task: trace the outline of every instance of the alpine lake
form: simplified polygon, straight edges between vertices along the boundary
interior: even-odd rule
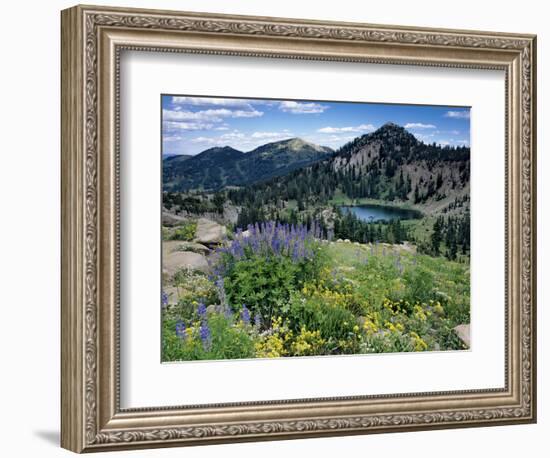
[[[417,210],[399,208],[395,207],[371,204],[363,204],[365,205],[347,206],[343,206],[339,207],[344,214],[348,213],[352,213],[359,219],[366,222],[390,221],[395,219],[404,220],[418,219],[423,217],[421,212]]]

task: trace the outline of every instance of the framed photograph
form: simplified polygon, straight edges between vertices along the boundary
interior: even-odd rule
[[[80,452],[536,422],[536,141],[536,36],[529,35],[100,7],[78,6],[62,11],[62,447]]]

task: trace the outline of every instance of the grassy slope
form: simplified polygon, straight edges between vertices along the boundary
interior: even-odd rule
[[[432,289],[432,297],[440,297],[444,299],[447,316],[453,321],[453,325],[469,322],[470,296],[470,278],[469,265],[450,261],[443,257],[434,257],[417,254],[404,246],[380,244],[376,245],[358,245],[351,243],[333,243],[328,246],[329,257],[333,266],[339,274],[350,280],[361,293],[371,298],[373,305],[381,302],[385,296],[396,300],[401,299],[406,290],[408,273],[422,271],[430,281],[425,288]],[[397,261],[403,266],[403,274],[397,267]]]

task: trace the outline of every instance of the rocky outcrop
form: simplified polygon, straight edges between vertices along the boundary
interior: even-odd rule
[[[194,242],[182,241],[169,241],[164,243],[169,251],[187,251],[205,255],[209,254],[211,250],[207,247],[199,243]]]
[[[458,336],[464,343],[469,349],[470,347],[470,324],[462,324],[453,328],[453,329]]]
[[[197,226],[195,236],[195,242],[207,245],[216,245],[220,244],[225,240],[227,233],[226,227],[206,218],[199,218],[197,222]]]
[[[170,278],[180,270],[185,269],[207,272],[209,268],[205,254],[209,251],[207,247],[196,243],[177,241],[165,241],[162,245],[162,263],[163,273],[166,277]]]
[[[179,298],[179,293],[176,287],[170,286],[165,286],[164,285],[163,290],[167,297],[167,305],[169,306],[173,305],[177,305]]]
[[[186,251],[174,251],[163,257],[163,272],[170,277],[171,277],[179,271],[183,269],[196,270],[206,272],[209,268],[208,263],[205,256],[197,253]]]
[[[187,218],[171,213],[164,209],[163,208],[162,215],[162,224],[163,226],[172,227],[176,226],[182,223],[187,221]]]

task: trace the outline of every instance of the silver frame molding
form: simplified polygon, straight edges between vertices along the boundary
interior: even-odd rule
[[[536,37],[532,35],[432,29],[259,17],[84,6],[78,6],[62,11],[62,186],[62,310],[62,403],[61,446],[79,452],[358,434],[525,423],[536,422]],[[119,70],[120,53],[127,49],[148,52],[173,52],[334,61],[379,63],[503,70],[506,75],[506,188],[503,192],[506,203],[506,294],[506,352],[505,373],[506,385],[503,389],[349,397],[134,409],[119,408],[118,284],[119,272]]]

